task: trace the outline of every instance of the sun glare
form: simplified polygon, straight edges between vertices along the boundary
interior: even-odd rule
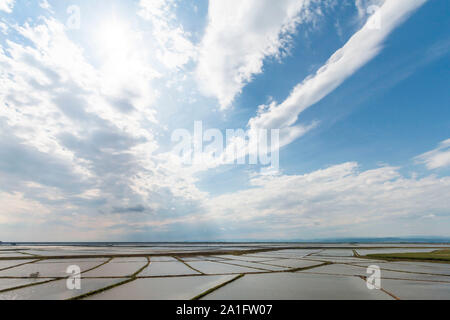
[[[102,82],[102,90],[108,93],[116,92],[128,82],[130,73],[136,72],[135,59],[136,61],[136,48],[137,38],[136,34],[125,20],[113,17],[100,23],[94,37],[98,56],[101,62],[101,70],[104,78]]]
[[[130,29],[128,25],[124,22],[117,19],[113,19],[103,22],[99,27],[96,36],[96,42],[103,56],[108,56],[125,55],[129,51],[132,44],[132,40],[133,34]]]

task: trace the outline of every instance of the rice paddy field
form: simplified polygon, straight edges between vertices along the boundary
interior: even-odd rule
[[[246,243],[242,244],[175,244],[51,245],[0,245],[0,300],[59,300],[74,299],[97,300],[341,300],[450,300],[450,244],[297,244]],[[381,288],[369,290],[367,280],[371,275],[366,268],[373,265],[378,266],[381,272]],[[80,273],[73,274],[73,265]]]

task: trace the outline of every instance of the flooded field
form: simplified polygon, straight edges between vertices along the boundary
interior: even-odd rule
[[[313,299],[450,299],[450,263],[443,261],[410,260],[406,261],[375,259],[365,256],[373,253],[390,254],[431,252],[450,249],[450,245],[350,244],[281,244],[260,243],[256,244],[175,244],[72,246],[24,246],[0,246],[0,300],[53,300],[76,299],[105,300],[128,299],[138,300],[241,299],[246,300]],[[366,268],[374,265],[380,268],[381,289],[368,289],[367,280],[372,274]]]
[[[89,300],[174,300],[189,300],[208,290],[233,279],[233,276],[225,275],[219,276],[204,276],[172,278],[147,278],[139,279],[96,295],[86,298]]]
[[[194,270],[190,268],[186,265],[180,262],[176,261],[172,262],[173,261],[167,262],[162,261],[160,262],[156,261],[156,262],[152,261],[150,265],[139,274],[141,276],[164,276],[181,275],[196,274],[200,274],[199,272]]]
[[[219,300],[243,299],[258,300],[274,300],[279,299],[288,300],[311,299],[316,300],[327,299],[393,299],[380,290],[368,290],[362,280],[356,277],[347,277],[327,275],[315,275],[296,273],[273,273],[262,275],[247,275],[235,281],[205,297],[206,299]]]

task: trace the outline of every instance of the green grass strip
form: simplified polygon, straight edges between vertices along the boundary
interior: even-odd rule
[[[235,260],[231,260],[237,263],[234,263],[228,262],[213,260],[205,260],[211,262],[218,263],[235,266],[249,268],[249,269],[253,269],[261,271],[271,272],[272,270],[257,267],[247,266],[249,265],[238,264],[239,261]],[[255,262],[248,261],[246,262],[253,263]]]
[[[85,294],[81,295],[72,298],[66,299],[69,300],[81,300],[88,297],[95,295],[100,293],[114,288],[133,281],[137,278],[130,278],[123,281],[106,287],[96,290],[89,292]]]
[[[10,291],[21,289],[25,288],[39,285],[48,283],[59,280],[61,279],[50,279],[50,280],[34,283],[32,283],[15,287],[11,288],[7,288],[7,289],[0,290],[0,293],[4,293]]]
[[[132,273],[131,277],[136,278],[139,273],[140,273],[146,268],[150,265],[150,260],[148,256],[147,259],[147,264],[145,265],[133,274]]]
[[[369,254],[363,257],[371,259],[381,259],[389,261],[418,261],[429,262],[446,263],[450,263],[450,250],[438,250],[431,252],[418,252],[402,253],[380,254]]]
[[[334,264],[331,262],[324,262],[324,263],[317,265],[310,266],[306,267],[294,268],[282,271],[280,272],[295,272],[308,270],[324,266]]]
[[[5,288],[7,289],[0,290],[0,293],[21,289],[48,283],[60,280],[67,279],[69,276],[65,277],[53,277],[49,280],[24,285],[10,288]],[[45,260],[46,259],[39,259],[34,261],[14,266],[6,269],[2,269],[1,271],[17,267],[28,264],[34,263]],[[86,270],[80,273],[84,273],[95,269],[98,268],[112,260],[112,258],[90,269]],[[19,279],[31,279],[28,277],[22,277]]]
[[[182,263],[192,270],[201,274],[204,275],[204,273],[199,270],[198,270],[190,265],[186,262],[180,258],[176,256],[172,256],[180,262]]]
[[[113,258],[111,258],[102,263],[92,268],[81,272],[81,274],[86,273],[90,271],[94,270],[110,262]]]
[[[35,259],[35,260],[27,262],[12,266],[6,268],[0,269],[0,271],[3,271],[18,267],[29,264],[35,263],[39,261],[41,261],[44,259]]]
[[[240,274],[232,279],[216,286],[198,295],[191,299],[192,300],[199,300],[209,294],[239,279],[243,277],[246,274]]]
[[[101,293],[114,288],[136,280],[137,275],[150,265],[150,260],[148,256],[147,258],[147,263],[133,274],[130,277],[130,278],[112,285],[96,290],[68,299],[69,300],[81,300],[88,297]]]

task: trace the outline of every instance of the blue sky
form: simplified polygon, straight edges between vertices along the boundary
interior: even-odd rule
[[[449,69],[450,36],[448,16],[450,5],[447,0],[268,0],[190,1],[176,0],[94,1],[49,1],[0,0],[0,203],[0,233],[3,241],[165,241],[310,239],[344,237],[425,236],[450,236],[450,110]],[[188,164],[174,150],[173,134],[178,128],[192,132],[197,120],[207,129],[242,129],[249,134],[261,129],[280,130],[279,171],[264,174],[264,165],[207,162]]]

